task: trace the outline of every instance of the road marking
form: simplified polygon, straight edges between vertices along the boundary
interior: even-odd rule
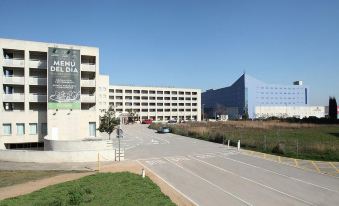
[[[149,160],[145,161],[146,163],[153,166],[154,165],[166,164],[166,162],[160,159],[156,159],[154,160]]]
[[[274,191],[289,197],[302,202],[309,205],[315,205],[311,203],[299,198],[288,194],[272,187],[266,185],[258,182],[249,178],[244,177],[235,173],[225,169],[209,163],[205,161],[197,159],[193,157],[191,157],[191,158],[201,162],[215,168],[220,170],[226,173],[228,173],[235,176],[239,177],[250,182],[254,183],[263,187]]]
[[[321,173],[320,169],[319,168],[315,163],[314,161],[311,161],[312,165],[316,168],[317,172]]]
[[[339,180],[339,177],[331,174],[332,173],[327,173],[315,171],[315,170],[310,168],[304,167],[297,167],[295,168],[301,169],[308,172],[318,173],[319,175],[319,173],[324,175],[331,176],[335,178],[338,178]],[[295,166],[286,162],[279,162],[279,164],[287,165],[288,166],[295,167]],[[246,155],[254,158],[263,159],[259,157],[254,155],[252,156],[245,153],[241,153],[244,155]],[[269,158],[269,161],[277,162],[274,160],[270,160]]]
[[[139,164],[151,172],[158,178],[164,182],[168,185],[173,189],[176,191],[188,200],[194,204],[194,205],[199,206],[199,204],[197,203],[182,192],[178,189],[175,187],[170,183],[161,177],[156,173],[148,167],[141,163],[140,161],[136,160]]]
[[[339,173],[339,169],[331,162],[328,163],[335,169],[337,173]]]
[[[244,203],[247,205],[253,206],[251,205],[253,204],[251,204],[237,196],[225,190],[219,186],[202,177],[191,171],[185,168],[174,162],[173,163],[170,159],[164,158],[171,163],[187,172],[200,179],[215,187],[223,192]]]
[[[244,162],[221,156],[219,156],[219,157],[232,161],[239,163],[256,168],[269,172],[274,174],[288,178],[296,181],[301,182],[305,184],[312,185],[312,186],[316,187],[333,192],[338,193],[339,193],[339,191],[333,190],[329,188],[312,183],[306,181],[293,177],[276,172],[272,170],[267,169],[254,165]]]
[[[197,157],[201,159],[213,158],[217,157],[216,156],[209,154],[204,154],[202,155],[195,155],[195,157]]]
[[[191,160],[189,158],[182,156],[178,157],[165,157],[165,159],[168,158],[172,160],[173,161],[178,162],[182,161],[186,161]]]

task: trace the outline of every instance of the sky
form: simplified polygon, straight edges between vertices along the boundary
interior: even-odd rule
[[[245,72],[258,79],[268,83],[289,84],[296,80],[303,80],[306,85],[310,86],[310,101],[312,105],[328,105],[328,96],[339,97],[339,0],[180,0],[112,0],[108,1],[94,0],[89,1],[63,0],[54,1],[32,0],[1,0],[0,7],[0,38],[5,38],[82,45],[98,47],[100,51],[100,73],[110,75],[110,84],[123,85],[168,86],[207,89],[229,86]]]

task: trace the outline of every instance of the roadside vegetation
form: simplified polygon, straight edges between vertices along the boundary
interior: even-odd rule
[[[339,161],[339,124],[322,124],[300,123],[289,123],[276,120],[277,121],[238,121],[216,122],[193,122],[181,124],[167,124],[166,126],[170,127],[172,133],[208,141],[227,144],[227,140],[231,140],[231,145],[236,146],[237,141],[241,140],[241,147],[247,149],[267,153],[277,154],[283,156],[304,159],[308,159],[330,161]],[[149,128],[156,129],[164,125],[154,123]]]
[[[175,205],[170,199],[161,192],[159,187],[151,181],[148,177],[142,178],[141,176],[127,172],[122,172],[118,173],[100,173],[84,177],[80,179],[59,184],[47,187],[35,192],[25,195],[0,201],[0,206],[19,206],[23,205],[27,206],[34,205],[47,205],[52,206],[75,205],[98,205],[102,206],[107,205],[113,205],[117,206],[122,205],[126,206],[143,205],[152,206],[159,205],[164,206],[171,205]]]
[[[46,178],[51,177],[68,172],[69,174],[69,171],[30,171],[32,170],[27,171],[23,170],[24,171],[18,170],[14,171],[6,170],[2,170],[4,171],[0,171],[0,187],[4,187],[13,185],[23,183],[30,181]]]

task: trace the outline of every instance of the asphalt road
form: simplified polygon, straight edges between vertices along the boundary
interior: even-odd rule
[[[337,178],[299,169],[294,167],[263,159],[242,154],[233,148],[228,148],[220,144],[217,144],[172,134],[159,134],[152,130],[148,129],[146,125],[127,125],[122,127],[125,135],[120,144],[125,148],[125,158],[131,160],[136,160],[145,167],[154,172],[161,178],[197,205],[209,205],[213,206],[222,205],[316,205],[339,205],[339,179]]]

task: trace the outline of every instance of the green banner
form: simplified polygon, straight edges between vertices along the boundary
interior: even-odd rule
[[[80,86],[80,50],[69,49],[57,48],[50,47],[48,51],[48,109],[81,109],[80,97],[81,93]]]
[[[80,102],[72,103],[59,103],[52,102],[48,103],[48,109],[81,109],[81,104]]]

